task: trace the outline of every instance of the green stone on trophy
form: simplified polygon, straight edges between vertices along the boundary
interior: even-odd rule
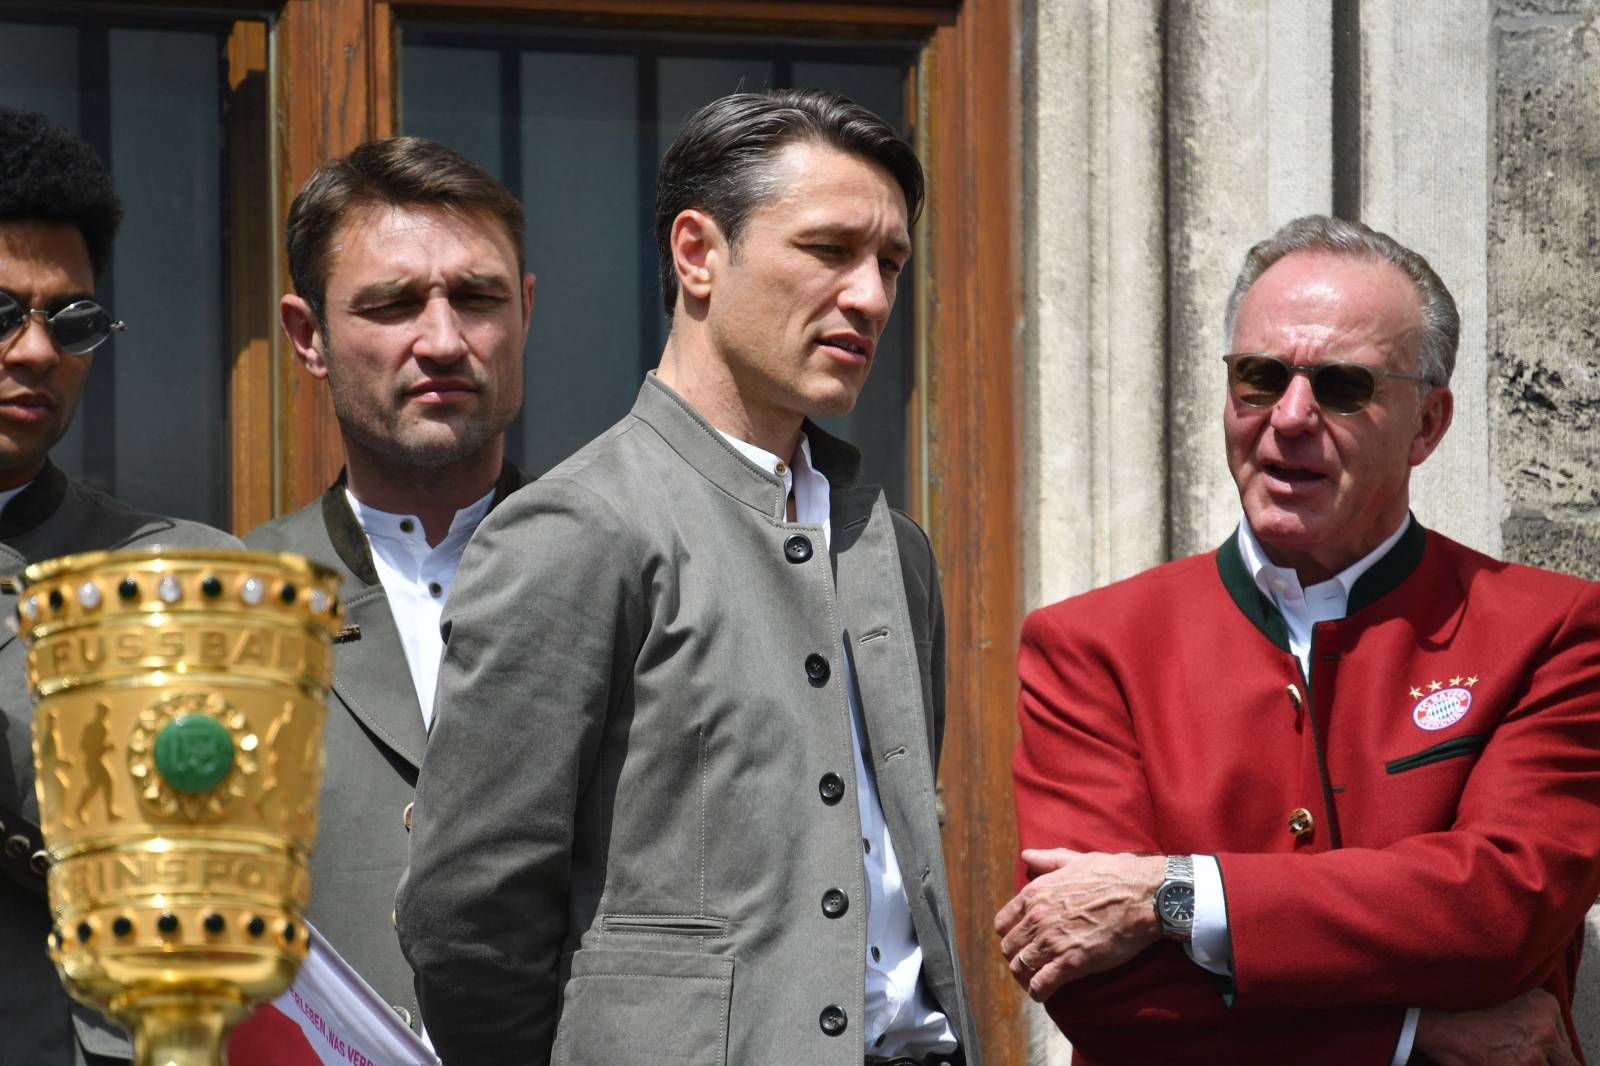
[[[191,795],[202,794],[211,790],[224,780],[232,768],[234,759],[233,738],[222,723],[207,715],[190,714],[176,717],[160,730],[154,746],[155,766],[164,781],[176,791]]]

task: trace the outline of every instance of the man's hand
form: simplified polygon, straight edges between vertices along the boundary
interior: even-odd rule
[[[1558,1001],[1543,989],[1535,989],[1491,1009],[1472,1011],[1446,1011],[1424,1010],[1419,1014],[1413,1050],[1440,1066],[1578,1066],[1578,1059],[1573,1055]]]
[[[1014,978],[1040,1003],[1050,999],[1064,984],[1126,962],[1161,937],[1153,904],[1154,894],[1165,876],[1165,857],[1124,854],[1084,853],[1057,849],[1023,851],[1021,857],[1034,877],[996,916],[995,927]]]

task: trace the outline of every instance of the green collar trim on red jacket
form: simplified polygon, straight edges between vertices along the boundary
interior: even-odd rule
[[[1245,617],[1276,646],[1286,652],[1290,650],[1286,624],[1276,606],[1259,588],[1245,566],[1235,531],[1217,551],[1217,565],[1220,577],[1228,593]],[[1426,548],[1426,532],[1412,514],[1404,532],[1394,546],[1357,580],[1348,599],[1346,617],[1350,617],[1392,592],[1418,568]]]
[[[1350,616],[1379,600],[1394,590],[1417,569],[1423,558],[1426,546],[1426,532],[1413,515],[1408,515],[1408,523],[1404,533],[1394,546],[1357,580],[1348,597],[1346,616]]]
[[[1220,577],[1228,593],[1245,617],[1277,647],[1286,653],[1290,650],[1287,628],[1284,618],[1269,598],[1263,594],[1245,566],[1238,542],[1237,528],[1217,551],[1217,564]]]

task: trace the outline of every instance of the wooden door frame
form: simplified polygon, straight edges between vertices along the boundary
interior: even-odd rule
[[[999,960],[991,917],[1011,894],[1017,851],[1009,766],[1016,739],[1014,663],[1023,608],[1021,186],[1020,0],[807,0],[432,0],[410,4],[385,0],[285,0],[273,34],[277,75],[279,218],[314,167],[370,138],[395,132],[395,20],[413,16],[648,28],[769,32],[826,37],[917,37],[927,42],[919,74],[919,144],[929,173],[929,201],[918,235],[925,261],[919,313],[921,444],[913,446],[925,489],[920,510],[941,559],[947,620],[947,724],[941,780],[946,819],[944,841],[966,978],[990,1066],[1025,1066],[1027,1037],[1022,995]],[[327,392],[295,372],[281,384],[280,424],[287,449],[280,505],[297,506],[324,491],[343,459]]]

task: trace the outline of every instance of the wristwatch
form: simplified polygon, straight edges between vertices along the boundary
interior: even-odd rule
[[[1169,939],[1188,941],[1192,938],[1195,906],[1194,874],[1192,856],[1167,856],[1164,879],[1155,892],[1154,905],[1163,936]]]

